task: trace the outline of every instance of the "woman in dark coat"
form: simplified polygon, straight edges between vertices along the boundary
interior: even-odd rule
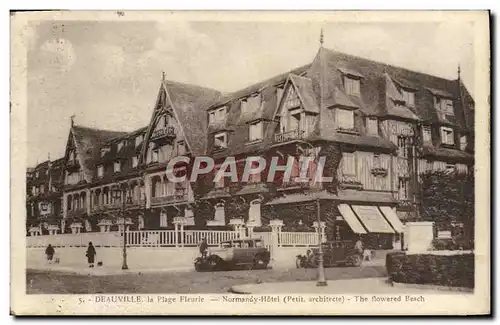
[[[90,269],[94,267],[94,260],[96,253],[96,251],[92,243],[93,242],[89,242],[88,249],[87,247],[86,255]]]
[[[55,250],[54,249],[51,245],[52,244],[49,244],[45,251],[46,256],[47,254],[47,259],[49,262],[50,263],[52,262],[54,254],[55,254]]]

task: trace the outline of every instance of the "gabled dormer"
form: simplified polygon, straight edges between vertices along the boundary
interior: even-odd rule
[[[342,75],[342,81],[345,93],[350,96],[361,97],[361,82],[364,76],[358,72],[354,70],[345,68],[338,68]]]
[[[210,109],[208,112],[208,121],[209,125],[223,124],[226,122],[228,113],[228,107],[227,105],[223,105],[218,107]]]
[[[300,139],[307,137],[313,132],[316,126],[319,109],[313,90],[311,79],[291,74],[288,78],[283,88],[283,94],[278,106],[277,113],[274,119],[278,121],[275,133],[275,142],[287,142],[291,140]]]

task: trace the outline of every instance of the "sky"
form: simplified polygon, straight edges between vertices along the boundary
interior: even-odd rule
[[[49,153],[52,160],[63,156],[70,126],[70,116],[75,115],[75,124],[105,129],[131,131],[148,125],[158,92],[163,70],[167,79],[210,87],[225,92],[232,91],[311,62],[318,50],[320,29],[324,28],[324,47],[413,70],[451,79],[457,79],[457,66],[461,65],[461,76],[468,89],[473,93],[473,32],[470,24],[424,22],[420,23],[365,23],[285,22],[178,21],[174,22],[142,21],[41,21],[31,23],[25,31],[28,48],[28,167],[47,160]]]

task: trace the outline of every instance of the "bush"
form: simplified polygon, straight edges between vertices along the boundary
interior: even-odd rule
[[[399,252],[397,253],[388,253],[386,259],[386,266],[390,279],[394,282],[401,283],[424,284],[428,284],[458,287],[474,288],[474,254],[446,255],[438,255],[422,254],[408,255]]]
[[[434,239],[432,243],[432,247],[436,250],[470,250],[474,249],[474,243],[473,241],[463,237],[457,237],[455,238],[448,238]]]

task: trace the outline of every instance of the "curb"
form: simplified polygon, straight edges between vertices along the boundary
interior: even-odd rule
[[[409,289],[418,289],[429,290],[446,291],[461,292],[468,293],[472,293],[474,292],[474,288],[461,287],[455,287],[438,285],[426,284],[401,283],[397,282],[389,282],[389,286],[390,285],[396,288]]]

